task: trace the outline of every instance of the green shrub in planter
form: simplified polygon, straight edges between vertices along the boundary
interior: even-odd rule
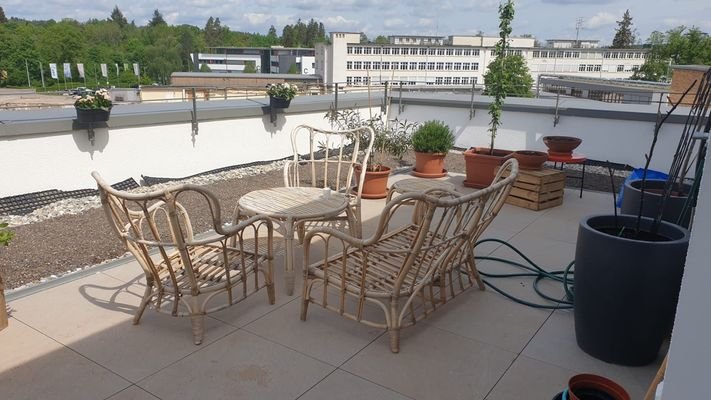
[[[427,153],[446,153],[453,148],[455,139],[449,127],[440,121],[431,120],[424,123],[415,131],[412,137],[412,144],[413,148],[416,152]]]

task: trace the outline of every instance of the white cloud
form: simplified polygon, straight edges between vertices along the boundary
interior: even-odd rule
[[[335,16],[330,16],[321,18],[327,31],[358,31],[362,30],[359,21],[354,19],[348,19],[340,15]]]
[[[417,21],[417,26],[422,27],[431,27],[435,25],[435,23],[433,19],[429,18],[419,18]]]
[[[248,22],[249,24],[254,25],[260,25],[270,20],[271,16],[270,14],[256,13],[246,13],[245,15],[244,13],[244,17]]]
[[[616,24],[616,18],[613,14],[606,12],[598,12],[598,13],[589,18],[585,19],[583,23],[583,28],[590,29],[595,29],[606,26]]]
[[[383,25],[385,28],[390,29],[403,27],[405,25],[405,21],[403,19],[399,18],[390,18],[384,20]]]

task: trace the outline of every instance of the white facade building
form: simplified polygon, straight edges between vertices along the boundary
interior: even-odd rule
[[[450,36],[446,38],[433,36],[392,36],[389,44],[360,43],[360,33],[334,32],[331,36],[331,44],[316,44],[316,75],[322,75],[325,84],[339,83],[353,86],[382,83],[388,81],[401,81],[411,85],[449,85],[470,86],[474,84],[483,84],[483,77],[490,62],[495,59],[494,50],[498,37],[466,36]],[[573,48],[534,47],[534,38],[511,38],[510,52],[523,56],[535,82],[540,74],[560,74],[611,79],[629,78],[644,62],[646,49]]]

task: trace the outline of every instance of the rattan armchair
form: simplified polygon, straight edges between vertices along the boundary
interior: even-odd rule
[[[306,186],[328,188],[347,195],[350,204],[344,215],[337,216],[335,220],[347,221],[350,234],[361,237],[361,201],[362,189],[368,162],[373,145],[374,135],[372,128],[365,126],[350,130],[333,131],[320,129],[306,125],[299,125],[290,133],[293,152],[293,159],[286,162],[284,169],[284,186],[289,187]],[[323,219],[316,221],[303,221],[296,226],[300,240],[303,239],[305,224],[324,221],[331,221],[335,219]],[[355,166],[361,166],[360,173],[356,174]]]
[[[194,185],[180,185],[147,193],[131,193],[115,190],[104,181],[96,171],[92,175],[97,182],[103,208],[111,226],[129,252],[135,257],[145,274],[146,289],[132,323],[138,324],[148,304],[157,311],[175,316],[187,316],[191,318],[194,343],[201,344],[204,334],[204,315],[230,306],[265,287],[269,303],[274,304],[275,299],[272,271],[272,250],[273,236],[272,223],[267,217],[257,216],[230,224],[223,224],[219,201],[211,192]],[[193,226],[186,208],[178,200],[191,204],[191,211],[205,216],[212,226],[213,232],[197,237],[193,234]]]
[[[481,291],[485,288],[477,270],[474,259],[474,244],[501,208],[518,174],[518,163],[513,159],[504,164],[490,187],[469,194],[462,194],[452,191],[436,189],[421,193],[409,193],[396,197],[387,204],[382,212],[376,232],[370,238],[360,239],[329,228],[321,228],[307,232],[304,242],[304,277],[301,319],[306,320],[309,303],[313,303],[370,326],[387,329],[390,335],[391,352],[399,353],[400,329],[413,324],[440,308],[450,299],[476,283]],[[323,260],[311,264],[310,255],[314,238],[323,238],[326,254]],[[399,210],[412,212],[412,221],[402,226],[395,226],[394,216]],[[384,321],[372,318],[373,312],[366,313],[366,304],[374,305],[384,313]],[[413,202],[417,203],[416,210],[404,208]]]

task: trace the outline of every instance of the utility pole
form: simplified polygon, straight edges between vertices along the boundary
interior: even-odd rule
[[[40,69],[41,78],[42,84],[43,89],[46,89],[44,77],[42,62],[40,61],[38,61]]]
[[[582,16],[576,19],[576,41],[575,46],[576,48],[580,48],[579,35],[580,30],[582,26],[583,20]]]
[[[26,69],[27,79],[28,83],[28,87],[31,87],[30,75],[29,72],[28,63],[27,59],[25,59]]]

